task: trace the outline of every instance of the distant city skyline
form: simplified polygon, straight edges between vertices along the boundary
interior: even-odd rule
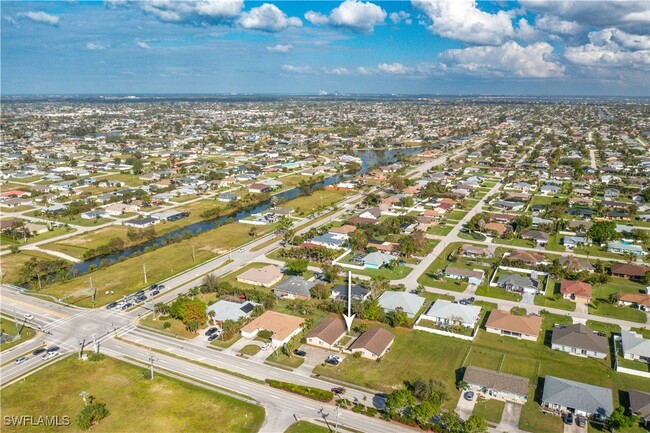
[[[332,1],[245,2],[241,0],[172,1],[168,0],[134,1],[114,0],[102,2],[2,2],[2,94],[205,94],[220,93],[297,94],[340,93],[363,94],[610,96],[650,96],[650,7],[647,2],[619,1],[563,1],[476,2],[472,0],[392,2]]]

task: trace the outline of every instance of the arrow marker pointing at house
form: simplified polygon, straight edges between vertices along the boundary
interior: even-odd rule
[[[350,332],[352,323],[355,316],[355,315],[351,314],[351,304],[352,300],[351,291],[351,273],[352,272],[348,271],[348,297],[347,295],[348,300],[347,315],[343,315],[346,325],[348,334]]]

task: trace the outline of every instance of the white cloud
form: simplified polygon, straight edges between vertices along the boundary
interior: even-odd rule
[[[523,47],[512,40],[500,46],[492,46],[470,47],[463,49],[452,49],[441,53],[440,58],[445,62],[445,67],[454,72],[487,77],[551,78],[563,76],[565,67],[552,59],[553,47],[544,41]]]
[[[384,22],[387,16],[387,14],[381,7],[369,2],[365,2],[354,0],[346,0],[330,12],[329,17],[313,11],[309,11],[305,14],[305,18],[311,23],[315,25],[329,25],[367,34],[372,33],[375,26]]]
[[[143,41],[136,41],[136,45],[141,48],[146,49],[152,49],[152,47],[145,42]]]
[[[350,70],[348,68],[344,67],[336,67],[332,68],[322,68],[322,70],[325,74],[336,75],[346,75],[350,74]]]
[[[309,66],[297,66],[286,64],[282,66],[282,70],[286,72],[301,73],[314,73],[314,70]]]
[[[561,1],[553,0],[522,0],[518,2],[526,9],[541,12],[558,17],[565,20],[602,28],[615,27],[638,28],[640,32],[647,33],[650,23],[650,9],[647,1],[592,1],[570,0]]]
[[[508,38],[513,37],[515,32],[511,20],[512,13],[502,10],[494,14],[478,10],[476,0],[437,0],[421,1],[412,1],[414,6],[422,10],[427,16],[431,22],[428,28],[431,32],[443,37],[473,44],[481,44],[498,45]]]
[[[384,63],[378,65],[378,71],[393,75],[403,75],[411,72],[411,69],[406,67],[400,63],[392,63],[390,64]]]
[[[412,24],[412,19],[410,18],[410,14],[404,11],[401,11],[397,12],[392,12],[389,16],[390,19],[393,24],[399,24],[397,23],[403,22],[408,25]]]
[[[86,49],[91,50],[103,50],[107,48],[107,47],[105,44],[92,42],[88,42],[86,45]]]
[[[647,69],[650,64],[650,37],[631,34],[615,28],[610,28],[599,31],[590,32],[588,36],[590,42],[584,45],[575,47],[567,47],[564,54],[567,59],[573,63],[582,66],[600,68],[626,68]]]
[[[43,11],[32,11],[24,13],[20,15],[35,22],[46,24],[54,26],[58,26],[60,20],[59,16],[49,14]]]
[[[573,35],[583,32],[586,28],[575,21],[567,21],[555,16],[549,15],[541,15],[536,18],[535,25],[540,29],[554,34]]]
[[[240,15],[243,5],[243,0],[207,0],[191,1],[169,0],[146,0],[134,2],[147,12],[152,14],[163,21],[172,22],[176,22],[186,20],[227,20],[235,18]]]
[[[546,34],[537,29],[535,26],[529,24],[525,18],[521,18],[518,23],[518,27],[515,31],[517,38],[529,42],[536,41],[544,39],[546,36]]]
[[[277,32],[283,30],[288,27],[302,27],[302,21],[296,17],[289,17],[273,4],[266,3],[262,5],[242,14],[239,20],[239,24],[245,28],[273,32]]]
[[[290,51],[293,47],[293,45],[289,44],[278,44],[274,46],[267,46],[266,48],[269,52],[276,53],[286,53]]]

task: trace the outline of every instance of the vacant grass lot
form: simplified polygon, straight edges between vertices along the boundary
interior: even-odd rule
[[[101,269],[92,273],[94,287],[98,288],[98,294],[108,290],[115,291],[113,295],[103,295],[98,298],[97,302],[99,306],[118,299],[145,286],[142,272],[143,264],[147,266],[148,284],[160,281],[215,257],[231,248],[235,248],[248,242],[254,238],[248,235],[251,226],[243,224],[231,223],[203,233],[195,237],[154,250]],[[81,291],[87,284],[88,275],[84,275],[65,282],[59,282],[42,289],[44,293],[51,294],[59,298],[68,293],[71,297],[70,301],[76,301],[79,306],[91,306],[90,298]],[[273,225],[258,227],[258,237],[274,230]],[[192,258],[192,246],[194,246],[196,261]]]
[[[453,261],[449,260],[450,255],[460,247],[462,243],[456,242],[448,245],[443,252],[418,279],[418,283],[422,284],[426,286],[439,288],[452,291],[461,292],[465,290],[467,286],[467,282],[443,277],[438,280],[435,276],[437,271],[443,271],[449,266],[467,269],[480,269],[484,271],[485,275],[484,281],[481,285],[479,289],[487,285],[487,282],[491,273],[491,269],[485,266],[476,265],[472,261],[464,259]],[[479,259],[483,263],[490,263],[491,259]]]
[[[549,279],[545,294],[539,295],[535,295],[534,301],[535,305],[566,310],[570,311],[574,311],[576,307],[576,303],[569,300],[563,299],[562,295],[560,292],[560,282],[554,279]]]
[[[298,216],[308,215],[312,213],[320,206],[328,207],[336,203],[351,193],[335,190],[320,190],[313,193],[312,195],[299,197],[282,204],[281,207],[294,209]]]
[[[92,428],[92,432],[200,432],[204,431],[235,432],[257,432],[266,416],[263,408],[158,374],[154,380],[145,379],[143,368],[108,358],[99,362],[81,361],[72,356],[58,362],[3,390],[3,415],[9,416],[24,415],[70,416],[73,425],[66,427],[57,427],[51,431],[79,432],[73,421],[84,405],[79,393],[85,391],[107,406],[111,414]],[[38,432],[47,431],[42,426],[13,428],[4,425],[3,432]]]
[[[178,336],[190,339],[196,337],[199,333],[188,331],[183,323],[179,320],[164,316],[158,316],[157,320],[153,320],[153,315],[149,314],[139,322],[142,326],[151,328],[172,336]],[[167,328],[164,326],[167,321],[171,326]],[[162,317],[165,320],[161,320]]]
[[[59,222],[63,224],[67,224],[83,226],[89,227],[93,226],[97,226],[113,221],[113,220],[106,218],[92,219],[90,220],[81,218],[80,213],[75,215],[65,216],[55,216],[47,219]],[[35,210],[24,214],[28,216],[39,218],[43,218],[45,217],[44,213],[40,210]]]
[[[17,345],[30,339],[34,337],[36,333],[32,328],[26,326],[25,320],[18,323],[18,329],[20,333],[20,338],[16,340],[8,341],[0,345],[0,351],[3,351]],[[15,337],[16,333],[16,322],[0,317],[0,328],[3,334],[7,334]]]
[[[608,283],[601,285],[596,285],[592,287],[592,302],[589,306],[589,313],[591,314],[622,319],[642,323],[646,323],[646,314],[635,308],[609,304],[608,299],[611,294],[618,293],[640,293],[645,287],[645,285],[632,281],[616,277],[612,277]]]
[[[1,263],[0,267],[1,273],[0,280],[4,283],[15,283],[19,277],[20,268],[28,261],[32,258],[52,260],[58,259],[59,258],[37,251],[22,251],[17,254],[7,254],[2,256],[0,263]]]

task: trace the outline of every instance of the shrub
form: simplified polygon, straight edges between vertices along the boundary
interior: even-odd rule
[[[104,403],[91,403],[83,408],[76,418],[76,422],[78,427],[82,430],[87,430],[107,416],[108,416],[110,412],[106,407]]]
[[[266,381],[271,387],[281,389],[301,395],[320,401],[324,402],[328,402],[332,400],[334,396],[332,392],[318,388],[298,385],[291,383],[274,380],[270,379],[266,379]]]
[[[271,331],[264,330],[260,330],[257,335],[259,337],[263,339],[271,339],[273,335],[273,332]]]
[[[361,352],[357,351],[358,352],[354,352],[353,357],[357,359],[361,357],[362,356]]]
[[[96,362],[102,361],[105,357],[105,355],[101,353],[93,352],[92,352],[87,355],[87,358],[89,361]]]
[[[166,320],[163,324],[163,329],[167,329],[171,328],[172,325],[171,322],[167,321]]]

